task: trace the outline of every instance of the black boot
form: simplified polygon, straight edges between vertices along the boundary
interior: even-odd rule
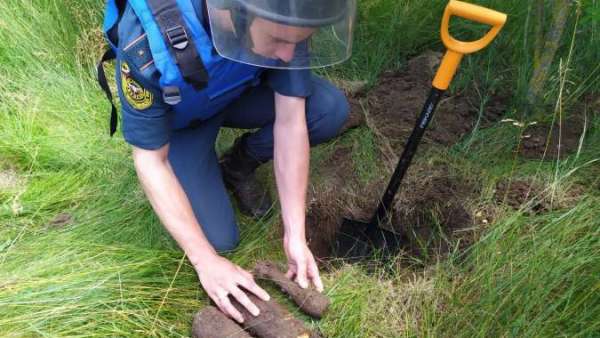
[[[248,134],[246,134],[236,140],[233,146],[221,157],[220,162],[224,182],[227,188],[234,196],[241,212],[246,215],[258,218],[266,215],[272,206],[272,202],[268,192],[262,184],[257,179],[255,175],[256,170],[263,162],[257,160],[250,155],[245,150],[245,140]]]

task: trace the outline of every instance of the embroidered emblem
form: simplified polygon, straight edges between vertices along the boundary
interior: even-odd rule
[[[131,71],[128,64],[122,61],[121,66],[121,81],[122,91],[127,101],[134,109],[139,110],[143,110],[147,109],[152,106],[153,98],[153,94],[149,91],[144,88],[136,81],[130,76]]]

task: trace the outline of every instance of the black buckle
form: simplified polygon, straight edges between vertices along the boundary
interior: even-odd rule
[[[163,101],[168,104],[172,106],[179,104],[182,101],[181,96],[179,88],[175,86],[168,86],[163,88]]]
[[[180,50],[184,49],[188,46],[189,42],[188,36],[186,31],[184,27],[179,25],[173,27],[166,30],[165,32],[169,41],[173,48]]]

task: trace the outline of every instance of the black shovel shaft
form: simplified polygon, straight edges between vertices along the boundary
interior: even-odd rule
[[[435,110],[442,96],[445,91],[433,87],[413,130],[407,142],[394,172],[381,200],[377,210],[370,222],[371,226],[376,226],[387,221],[388,216],[388,212],[391,208],[391,205],[403,179],[410,165],[427,127],[432,119]]]

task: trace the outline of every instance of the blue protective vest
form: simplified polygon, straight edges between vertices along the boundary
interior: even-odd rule
[[[138,18],[146,35],[155,66],[160,74],[160,79],[159,83],[164,95],[166,91],[172,92],[175,87],[178,96],[176,100],[164,100],[172,105],[174,113],[174,130],[189,126],[191,121],[205,120],[215,115],[233,100],[240,96],[248,87],[257,83],[261,68],[232,61],[221,57],[214,49],[211,38],[200,21],[194,9],[192,2],[202,0],[175,0],[188,29],[187,34],[189,39],[193,40],[195,46],[208,74],[208,84],[204,89],[198,90],[184,80],[179,67],[169,50],[166,42],[147,2],[143,0],[127,0]],[[123,56],[122,52],[108,34],[118,23],[120,18],[117,0],[107,0],[104,24],[104,31],[111,48],[119,59]]]

